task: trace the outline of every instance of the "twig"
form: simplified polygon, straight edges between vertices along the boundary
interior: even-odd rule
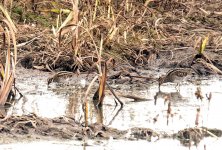
[[[122,95],[118,95],[126,98],[133,99],[134,101],[135,102],[147,101],[151,101],[154,99],[149,99],[140,97],[133,95],[124,95],[120,94]]]
[[[123,103],[118,97],[115,93],[113,89],[112,89],[108,83],[106,83],[106,84],[108,88],[116,99],[117,99],[121,106],[121,109],[123,107]]]
[[[196,60],[198,63],[202,63],[201,64],[215,73],[220,74],[218,75],[222,75],[222,71],[219,69],[214,65],[205,61],[204,59],[199,58]]]
[[[35,37],[30,40],[29,41],[18,44],[17,43],[17,48],[19,48],[32,43],[32,42],[40,37],[40,36],[36,37]]]

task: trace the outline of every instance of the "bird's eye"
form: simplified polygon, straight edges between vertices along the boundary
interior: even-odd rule
[[[184,72],[180,72],[179,71],[178,76],[182,77],[187,75],[188,74]]]

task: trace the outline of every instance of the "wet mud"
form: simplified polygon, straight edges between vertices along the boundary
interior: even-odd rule
[[[63,139],[78,140],[80,141],[88,139],[101,140],[107,140],[111,138],[118,140],[122,139],[125,140],[145,140],[149,142],[159,140],[165,138],[175,138],[179,140],[187,147],[192,141],[194,144],[198,144],[204,137],[212,136],[217,138],[222,136],[222,130],[205,128],[205,127],[192,128],[188,128],[183,130],[181,130],[177,133],[171,135],[161,132],[157,132],[151,129],[147,128],[139,128],[135,127],[127,130],[120,130],[96,123],[92,124],[87,127],[85,127],[74,120],[72,118],[62,117],[52,119],[42,118],[31,114],[26,116],[14,116],[1,120],[0,133],[4,142],[4,138],[7,139],[7,143],[13,142],[13,140],[21,138],[24,140],[33,139],[31,140],[40,139],[58,139],[62,140]]]

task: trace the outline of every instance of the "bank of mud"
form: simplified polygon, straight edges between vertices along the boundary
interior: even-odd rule
[[[135,127],[127,130],[120,130],[113,128],[108,127],[104,125],[98,123],[92,124],[87,127],[85,127],[81,124],[78,123],[74,120],[72,118],[62,117],[52,119],[42,118],[36,116],[32,114],[24,116],[12,116],[4,120],[1,120],[1,126],[0,130],[1,134],[1,143],[9,143],[17,141],[25,141],[43,139],[45,140],[50,139],[57,139],[61,140],[64,139],[77,140],[82,141],[87,139],[100,140],[108,140],[111,138],[118,140],[124,139],[125,140],[146,140],[149,142],[159,140],[165,138],[175,138],[181,141],[185,145],[191,142],[197,144],[205,137],[213,136],[214,137],[221,137],[222,131],[217,129],[211,129],[198,127],[196,128],[190,128],[182,130],[177,133],[171,135],[163,132],[157,132],[151,129],[147,128],[139,128]]]

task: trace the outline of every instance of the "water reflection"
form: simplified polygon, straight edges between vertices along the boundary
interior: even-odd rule
[[[94,89],[88,97],[89,111],[89,124],[93,124],[97,122],[103,122],[103,124],[116,128],[124,130],[131,128],[138,127],[150,128],[156,131],[165,132],[168,134],[174,133],[184,128],[195,127],[197,109],[200,108],[199,126],[204,126],[212,128],[222,129],[222,119],[221,117],[222,111],[221,107],[222,103],[221,99],[222,95],[222,84],[221,80],[214,79],[216,80],[201,80],[198,86],[192,84],[184,84],[180,85],[180,90],[176,91],[174,85],[165,85],[161,86],[161,91],[158,90],[158,85],[151,85],[147,88],[137,89],[132,86],[124,87],[119,84],[119,93],[127,95],[133,95],[146,98],[149,101],[134,102],[128,98],[119,96],[124,103],[124,107],[120,110],[120,106],[116,107],[113,95],[106,95],[100,116],[102,120],[98,120],[97,111],[92,100]],[[68,116],[75,119],[77,121],[83,123],[85,122],[84,115],[83,98],[86,90],[76,83],[70,84],[53,84],[49,87],[47,87],[47,77],[41,74],[33,76],[29,73],[18,79],[17,85],[24,96],[10,111],[15,115],[34,113],[39,116],[44,117],[51,117]],[[57,150],[60,145],[60,149],[110,149],[131,149],[135,149],[143,143],[144,149],[161,149],[166,147],[170,149],[189,149],[186,147],[182,147],[180,142],[176,140],[162,139],[154,143],[145,141],[117,141],[113,140],[97,143],[94,141],[90,144],[82,146],[82,143],[73,144],[73,140],[69,143],[61,143],[57,142],[51,143]],[[206,145],[207,149],[209,148],[218,149],[219,145],[222,143],[220,139],[212,144],[213,139],[204,138],[197,147],[201,149]],[[202,101],[196,98],[195,93],[198,87],[201,89],[203,97]],[[167,116],[169,112],[169,101],[171,105],[170,115],[167,120]],[[210,104],[208,99],[210,91],[212,94]],[[43,147],[50,143],[47,140],[47,143],[42,144]],[[6,113],[3,108],[1,113]],[[193,145],[190,149],[196,149]],[[37,143],[32,143],[32,147]],[[16,145],[16,149],[20,146]]]
[[[200,117],[199,126],[204,126],[212,128],[222,129],[222,111],[221,107],[222,103],[221,99],[222,95],[222,81],[217,79],[211,80],[201,80],[198,85],[190,84],[184,84],[180,85],[180,90],[176,91],[174,85],[168,85],[168,84],[161,86],[161,91],[158,90],[158,85],[151,85],[147,88],[137,89],[132,86],[125,87],[121,85],[117,85],[121,94],[128,94],[146,98],[148,101],[135,102],[125,97],[120,97],[124,103],[124,107],[120,111],[120,106],[116,107],[113,96],[108,94],[106,96],[104,102],[102,116],[102,122],[106,125],[124,130],[131,128],[138,127],[150,128],[156,131],[165,132],[168,134],[177,132],[182,129],[196,126],[195,124],[197,109],[200,108]],[[23,76],[17,79],[18,87],[24,96],[20,101],[16,102],[16,105],[9,110],[15,115],[34,113],[39,116],[44,117],[51,117],[68,116],[75,119],[76,121],[84,123],[83,97],[86,90],[78,85],[78,83],[68,84],[53,84],[49,87],[47,87],[47,77],[36,71],[32,72],[28,71],[28,73],[23,73]],[[29,149],[35,146],[41,147],[51,146],[55,149],[131,149],[135,149],[142,145],[143,145],[142,149],[188,149],[187,147],[183,147],[181,143],[177,140],[167,139],[162,139],[154,143],[141,140],[137,141],[113,140],[111,139],[107,141],[87,141],[87,145],[83,146],[82,142],[76,143],[76,141],[54,141],[52,142],[48,141],[32,142],[7,145],[1,145],[1,148],[12,149],[26,148]],[[198,149],[204,149],[204,145],[208,149],[221,149],[220,146],[222,142],[221,138],[215,140],[215,138],[206,138],[198,144]],[[94,90],[88,97],[89,101],[89,123],[92,124],[98,122],[95,106],[94,107],[92,100]],[[201,90],[203,97],[202,101],[196,98],[195,94],[198,86]],[[168,108],[169,101],[171,104],[171,116],[167,119]],[[208,100],[210,91],[212,94],[210,104]],[[5,109],[0,109],[3,114],[5,113]],[[197,147],[193,146],[190,149],[197,149]],[[208,98],[204,95],[208,94]]]
[[[210,105],[204,96],[204,101],[197,100],[195,96],[196,86],[189,84],[181,85],[180,91],[175,91],[175,87],[167,85],[161,87],[162,91],[158,91],[158,85],[151,85],[147,89],[143,89],[139,91],[133,88],[129,89],[120,89],[120,93],[125,95],[130,94],[139,97],[145,97],[148,101],[135,102],[130,99],[124,97],[120,97],[123,102],[125,103],[123,108],[120,112],[120,106],[116,107],[114,100],[115,97],[111,95],[106,95],[104,102],[102,116],[102,122],[106,125],[125,130],[134,127],[138,127],[153,128],[157,130],[163,130],[169,132],[175,132],[183,128],[195,126],[196,112],[197,108],[201,107],[201,115],[203,122],[201,125],[209,125],[215,127],[221,125],[222,121],[220,118],[219,114],[222,113],[220,107],[221,103],[220,98],[222,94],[220,91],[222,88],[222,84],[219,82],[214,82],[211,84],[208,82],[198,86],[201,87],[203,95],[208,94],[212,91],[212,99]],[[71,87],[67,85],[63,86],[59,84],[57,86],[56,84],[49,88],[46,87],[46,83],[40,80],[38,83],[34,82],[33,85],[26,86],[22,85],[21,88],[24,95],[23,99],[16,104],[13,110],[14,114],[20,114],[34,113],[43,117],[49,117],[68,116],[73,118],[79,122],[85,122],[84,118],[83,99],[85,89],[78,87],[78,85]],[[94,123],[98,122],[98,117],[92,101],[93,94],[88,95],[89,103],[89,123]],[[172,111],[167,124],[167,113],[169,100],[171,103],[171,107]],[[38,84],[39,89],[36,89],[36,84]],[[210,92],[209,89],[213,89]]]
[[[80,90],[79,92],[75,91],[72,95],[69,96],[67,105],[66,112],[67,116],[68,116],[75,119],[75,120],[80,122],[84,120],[82,120],[83,118],[83,111],[82,102],[83,92]]]
[[[143,97],[149,101],[145,101],[135,102],[128,98],[119,96],[119,97],[124,103],[124,108],[120,111],[119,105],[116,109],[113,95],[107,94],[104,100],[103,110],[101,115],[103,120],[99,121],[109,126],[124,130],[134,127],[139,127],[152,128],[159,131],[174,132],[187,127],[195,126],[196,112],[197,108],[200,108],[200,125],[211,127],[222,128],[222,119],[220,115],[222,111],[220,107],[222,103],[220,99],[222,96],[222,82],[217,79],[212,80],[200,80],[198,87],[200,87],[204,98],[202,101],[196,99],[195,93],[197,86],[193,84],[181,84],[179,92],[175,90],[175,85],[170,85],[166,84],[161,86],[161,91],[158,90],[158,85],[152,84],[145,88],[136,88],[133,86],[129,86],[115,85],[116,89],[114,89],[116,93],[120,93],[123,95],[134,95],[138,97]],[[82,88],[79,82],[72,83],[67,80],[67,84],[53,83],[47,88],[47,76],[43,76],[42,74],[34,72],[35,76],[35,81],[33,76],[30,72],[17,79],[18,87],[24,96],[23,99],[17,102],[13,109],[13,113],[21,115],[23,114],[34,113],[39,116],[46,117],[51,117],[68,116],[73,118],[77,121],[84,123],[84,114],[83,99],[86,89]],[[96,90],[92,90],[92,93],[88,96],[89,106],[89,123],[94,123],[98,122],[98,116],[96,116],[96,111],[92,101],[93,94]],[[171,104],[171,115],[167,126],[167,114],[169,101]],[[205,95],[211,92],[212,94],[212,98],[210,104]]]
[[[186,100],[187,99],[183,97],[180,93],[181,92],[175,91],[177,92],[169,92],[171,93],[159,91],[157,92],[156,93],[154,97],[154,104],[157,105],[157,100],[164,99],[164,103],[168,102],[166,101],[172,101],[175,105],[178,101],[180,103],[181,101],[185,102]]]

